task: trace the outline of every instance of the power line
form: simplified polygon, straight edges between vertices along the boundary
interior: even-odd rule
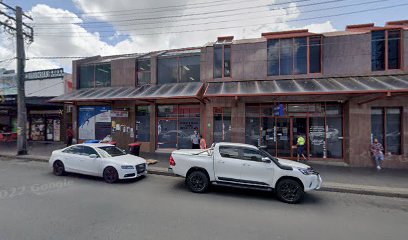
[[[211,17],[212,19],[229,17],[232,16],[240,16],[244,14],[246,14],[257,13],[257,14],[266,12],[273,13],[273,11],[280,10],[285,10],[295,8],[313,6],[325,4],[328,4],[336,2],[349,1],[347,0],[332,0],[330,1],[322,2],[292,6],[288,6],[288,7],[270,10],[266,10],[260,11],[261,10],[233,13],[225,14]],[[181,22],[189,21],[189,24],[191,24],[191,21],[198,20],[208,19],[208,17],[196,17],[198,18],[179,19],[167,20],[163,21],[145,22],[141,22],[137,24],[140,25],[151,25],[160,23]],[[105,24],[101,26],[97,25],[86,26],[86,28],[104,28],[109,27],[109,28],[113,27],[110,25],[106,25],[110,23],[103,23]],[[36,27],[36,29],[66,29],[66,27]],[[124,24],[115,24],[116,27],[127,26],[134,26],[135,24],[134,23],[128,24],[130,23],[126,23]],[[382,1],[375,1],[378,2],[382,2],[389,1],[391,0],[386,0]],[[310,12],[310,10],[308,11],[302,11],[302,13],[306,12]],[[185,26],[187,25],[182,25]]]
[[[183,14],[177,15],[159,16],[144,18],[123,19],[121,20],[112,20],[108,22],[128,22],[139,21],[152,20],[161,19],[178,18],[191,16],[195,16],[210,15],[216,13],[222,13],[250,9],[254,9],[258,8],[271,6],[271,4],[261,4],[263,5],[259,5],[247,7],[242,7],[225,10],[221,10],[205,12],[197,13]],[[82,22],[70,23],[55,23],[39,22],[35,23],[36,27],[38,25],[44,26],[61,25],[79,24],[80,25],[96,24],[105,23],[102,21],[89,21],[91,22],[87,22],[81,23]],[[309,0],[297,0],[292,2],[298,2],[307,1]],[[345,1],[343,0],[336,0],[339,1]],[[275,4],[278,5],[280,4]]]
[[[174,6],[172,7],[167,7],[147,8],[143,8],[127,10],[121,10],[102,12],[98,13],[120,12],[138,11],[142,11],[143,12],[129,13],[110,14],[96,15],[94,16],[95,12],[75,13],[73,14],[80,15],[85,15],[91,17],[97,18],[98,17],[105,17],[133,15],[138,15],[142,14],[155,13],[168,12],[177,11],[174,9],[168,9],[171,8],[177,8]],[[204,8],[212,7],[217,6],[217,7],[225,5],[229,5],[232,3],[231,2],[226,2],[223,0],[222,1],[218,1],[208,2],[205,4],[217,2],[218,3],[216,4],[209,5],[189,8],[188,5],[180,5],[176,7],[179,8],[183,8],[179,10],[189,10],[196,9],[201,10]],[[71,19],[80,18],[77,16],[55,16],[49,15],[47,16],[51,16],[54,18],[60,18]],[[312,1],[310,0],[301,0],[297,1],[291,1],[280,3],[278,4],[280,5],[287,4],[293,2],[301,2]],[[240,0],[242,1],[232,2],[234,5],[241,3],[248,3],[248,1],[246,0]],[[161,9],[163,10],[147,11],[149,9]],[[36,17],[36,19],[43,19],[48,17]],[[257,1],[263,1],[261,0],[252,0],[252,2]],[[279,5],[277,4],[269,4],[272,5]]]
[[[311,20],[336,17],[355,14],[359,13],[375,11],[389,9],[408,5],[408,4],[401,4],[389,6],[374,8],[355,11],[343,13],[327,15],[314,17],[305,18],[274,22],[275,23],[255,24],[243,25],[226,27],[222,27],[202,29],[191,30],[179,31],[166,32],[144,33],[139,33],[135,35],[126,34],[126,36],[149,36],[153,35],[174,34],[186,33],[207,31],[220,30],[231,29],[249,27],[258,26],[265,26],[278,23],[296,22],[300,21]],[[93,35],[73,35],[45,34],[37,35],[38,36],[61,37],[96,37]],[[98,35],[104,37],[109,36],[113,36],[111,35]]]
[[[117,16],[136,15],[152,13],[171,12],[176,11],[173,9],[169,9],[169,7],[159,7],[155,8],[143,8],[127,10],[118,10],[114,11],[98,12],[100,13],[119,12],[140,11],[144,11],[142,12],[133,13],[129,13],[111,14],[112,15],[105,14],[97,16],[89,16],[92,17],[96,17]],[[204,8],[212,7],[217,6],[217,7],[225,5],[229,5],[232,3],[230,2],[226,2],[223,0],[222,1],[218,1],[208,2],[205,4],[216,2],[221,2],[221,3],[209,5],[207,6],[202,6],[191,8],[188,7],[188,3],[187,5],[178,5],[177,8],[183,8],[179,10],[187,10],[196,9],[201,10]],[[288,4],[292,3],[303,2],[312,1],[310,0],[298,0],[294,1],[286,1],[286,2],[267,4],[263,6],[276,6]],[[232,2],[235,5],[241,3],[248,3],[248,1],[246,0],[240,0],[242,1]],[[86,12],[88,13],[77,13],[77,15],[87,15],[96,14],[91,12]],[[79,17],[75,17],[71,16],[72,17],[64,16],[66,17],[51,16],[54,18],[77,18]],[[145,11],[150,9],[162,9],[164,10],[152,11]],[[252,0],[251,4],[255,1],[261,1],[259,0]],[[37,19],[40,18],[47,18],[45,17],[36,17]]]
[[[213,21],[198,23],[183,24],[175,26],[171,26],[167,25],[165,26],[151,27],[145,27],[128,29],[106,30],[101,30],[97,32],[99,33],[114,33],[118,31],[132,31],[141,30],[164,29],[180,27],[194,26],[207,25],[207,24],[220,23],[232,22],[244,20],[247,18],[239,18],[237,19],[221,20]],[[376,0],[374,1],[364,2],[362,3],[350,4],[332,7],[323,8],[304,11],[301,12],[304,13],[308,13],[328,10],[335,9],[350,7],[360,6],[363,5],[376,3],[381,2],[388,1],[390,0]],[[75,32],[73,31],[69,32],[66,31],[62,32],[53,32],[49,34],[57,34],[78,33],[82,33],[77,31]],[[281,14],[279,15],[275,15],[269,17],[274,18],[276,18],[274,17],[293,15],[291,14]],[[43,34],[41,33],[37,33],[36,36],[40,36]],[[253,18],[250,20],[259,19],[257,18]],[[266,17],[262,17],[263,20]],[[319,4],[323,4],[325,3],[321,3]],[[329,2],[324,2],[327,3]]]

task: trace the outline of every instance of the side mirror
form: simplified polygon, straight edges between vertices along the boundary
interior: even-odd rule
[[[268,157],[264,157],[263,159],[262,157],[262,162],[267,163],[271,163],[271,161]]]
[[[89,157],[93,159],[97,158],[99,157],[95,154],[90,154]]]

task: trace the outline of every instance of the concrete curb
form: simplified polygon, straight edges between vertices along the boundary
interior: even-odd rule
[[[375,186],[361,185],[340,183],[328,182],[323,182],[323,186],[319,191],[335,192],[344,193],[348,193],[365,195],[378,196],[390,197],[401,198],[408,198],[408,189],[402,188],[396,188]],[[44,162],[48,162],[49,157],[42,156],[38,156],[26,155],[18,156],[11,154],[0,154],[0,157],[11,159],[18,159],[30,161]],[[148,169],[148,173],[150,174],[166,176],[175,177],[179,177],[169,172],[164,168],[149,166]]]

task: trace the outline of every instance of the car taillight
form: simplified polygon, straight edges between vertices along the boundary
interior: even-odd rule
[[[175,161],[171,155],[169,160],[170,166],[175,166],[176,165]]]

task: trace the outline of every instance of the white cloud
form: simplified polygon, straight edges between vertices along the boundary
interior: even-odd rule
[[[292,30],[290,21],[299,18],[301,12],[294,2],[287,5],[273,5],[276,0],[255,0],[246,2],[234,0],[224,3],[210,3],[206,5],[193,5],[198,1],[184,0],[139,0],[136,5],[133,0],[106,0],[103,5],[99,1],[85,0],[72,0],[79,10],[86,12],[106,12],[102,14],[98,14],[83,16],[79,16],[67,10],[52,8],[44,4],[38,4],[31,9],[30,13],[35,20],[35,31],[37,35],[33,44],[28,47],[26,55],[30,57],[55,56],[81,56],[108,55],[139,52],[145,52],[157,50],[197,46],[201,46],[210,41],[214,41],[219,36],[234,35],[235,39],[260,37],[262,32]],[[43,60],[27,60],[27,70],[34,70],[61,66],[70,71],[73,59]],[[331,21],[322,23],[311,24],[304,27],[313,32],[334,31]],[[102,28],[82,27],[76,24],[83,21],[103,21],[111,24]],[[14,53],[4,38],[0,38],[0,61],[6,54]],[[124,40],[111,44],[101,39],[108,39],[112,41],[128,35]],[[142,12],[138,11],[122,11],[126,9],[141,9],[139,8],[149,9]],[[186,15],[183,17],[164,18],[169,15],[174,16]],[[41,25],[38,23],[59,24],[66,25]],[[64,37],[45,36],[47,35],[64,35]],[[160,34],[148,35],[159,32],[167,34]],[[208,30],[208,29],[224,28],[216,30]],[[125,20],[138,19],[130,22]],[[181,7],[167,7],[176,5]],[[170,32],[184,32],[182,33],[168,33]],[[198,15],[207,12],[208,14]],[[147,18],[151,20],[141,20]]]

